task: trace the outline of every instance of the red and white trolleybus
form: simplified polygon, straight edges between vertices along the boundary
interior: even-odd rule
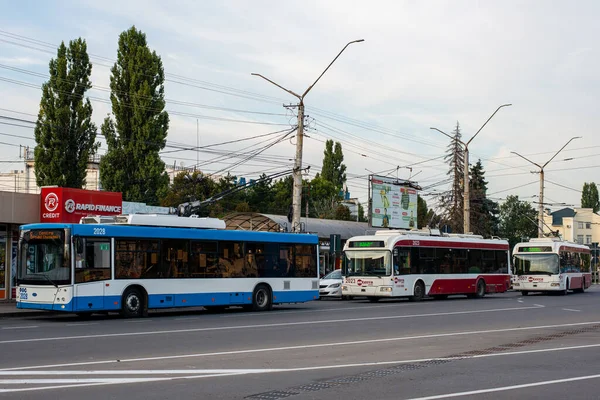
[[[426,296],[443,299],[451,295],[464,295],[481,298],[487,293],[501,293],[509,289],[511,283],[509,245],[506,240],[496,239],[485,239],[480,235],[442,234],[437,230],[387,230],[377,231],[374,235],[353,237],[347,241],[344,248],[345,268],[345,276],[341,295],[348,297],[365,296],[371,301],[377,301],[382,298],[407,297],[417,302]]]
[[[515,274],[513,286],[515,290],[520,290],[522,294],[526,295],[530,292],[542,292],[551,291],[566,294],[571,290],[578,292],[583,292],[591,286],[592,276],[590,267],[591,251],[589,247],[584,245],[552,238],[535,238],[525,242],[516,244],[513,251],[513,261]]]

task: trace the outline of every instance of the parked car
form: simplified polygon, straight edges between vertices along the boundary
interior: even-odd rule
[[[320,297],[331,297],[342,298],[342,293],[341,288],[343,280],[341,270],[338,269],[331,272],[322,278],[320,281],[319,293]]]

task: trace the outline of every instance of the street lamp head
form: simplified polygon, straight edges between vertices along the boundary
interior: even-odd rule
[[[351,43],[354,43],[364,42],[364,39],[358,39],[360,40],[356,40]]]

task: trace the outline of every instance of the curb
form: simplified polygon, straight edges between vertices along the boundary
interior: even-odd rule
[[[14,318],[21,317],[34,317],[47,315],[51,315],[56,314],[50,311],[13,311],[15,312],[10,312],[0,313],[0,319]]]

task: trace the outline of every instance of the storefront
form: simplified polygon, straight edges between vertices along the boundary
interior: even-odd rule
[[[37,194],[30,194],[10,192],[0,192],[0,300],[14,298],[14,292],[16,285],[18,230],[19,226],[23,224],[39,222],[40,214],[40,196]]]

